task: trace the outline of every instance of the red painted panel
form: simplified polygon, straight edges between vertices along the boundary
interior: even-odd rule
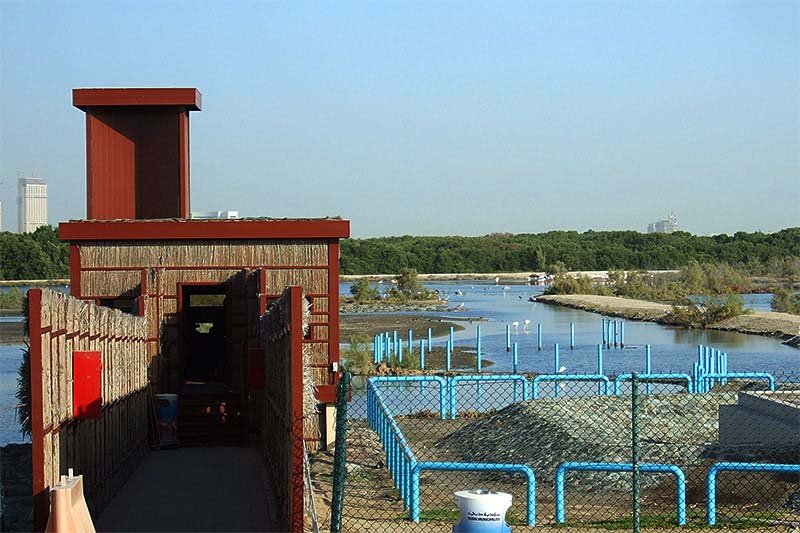
[[[138,108],[134,111],[128,108],[110,107],[90,109],[87,114],[87,218],[97,220],[189,217],[186,184],[188,169],[181,168],[189,162],[181,150],[189,147],[181,137],[183,114],[178,108]]]
[[[102,359],[99,351],[74,351],[73,356],[73,417],[77,419],[95,418],[100,415],[102,404]]]
[[[252,388],[263,388],[265,385],[265,353],[264,349],[249,349],[248,385]]]
[[[42,289],[29,289],[28,294],[31,379],[32,465],[33,519],[33,530],[39,532],[45,529],[49,514],[49,492],[45,482],[44,416],[43,387],[42,379],[43,373],[42,348],[41,303]]]
[[[94,114],[87,114],[87,191],[87,218],[105,220],[135,218],[135,168],[136,164],[135,127],[131,120],[131,115],[113,109],[99,110]]]

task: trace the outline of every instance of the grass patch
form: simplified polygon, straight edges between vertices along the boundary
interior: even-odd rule
[[[778,522],[782,520],[781,515],[775,512],[753,512],[743,513],[739,511],[732,511],[733,516],[727,517],[722,516],[718,508],[717,523],[714,529],[743,529],[762,528],[767,525],[774,526]],[[676,513],[665,513],[641,516],[640,523],[642,529],[648,528],[703,529],[708,529],[705,510],[687,510],[687,522],[685,526],[679,527],[676,522]],[[559,524],[555,527],[581,527],[608,530],[624,530],[631,531],[633,527],[632,516],[598,521],[571,521],[563,524]]]

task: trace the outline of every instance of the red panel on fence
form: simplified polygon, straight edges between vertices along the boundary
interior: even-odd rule
[[[250,388],[263,388],[265,385],[265,349],[249,349],[249,356],[248,380]]]
[[[75,351],[73,355],[73,375],[74,379],[73,394],[73,415],[75,419],[95,418],[100,415],[102,404],[101,388],[102,384],[102,359],[99,351]]]

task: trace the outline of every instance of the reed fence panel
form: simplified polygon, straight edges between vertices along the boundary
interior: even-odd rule
[[[147,339],[147,320],[82,301],[48,289],[32,289],[28,292],[30,321],[34,524],[36,530],[43,530],[49,510],[49,490],[70,467],[83,476],[87,502],[93,514],[99,513],[130,475],[148,450]],[[75,351],[100,351],[102,360],[101,387],[101,411],[97,418],[74,418],[73,355]]]

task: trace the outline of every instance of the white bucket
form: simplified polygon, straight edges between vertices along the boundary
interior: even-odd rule
[[[455,501],[461,511],[461,521],[453,526],[452,533],[510,533],[511,529],[505,522],[505,515],[512,503],[512,495],[506,493],[477,489],[478,490],[459,491],[455,493]]]

